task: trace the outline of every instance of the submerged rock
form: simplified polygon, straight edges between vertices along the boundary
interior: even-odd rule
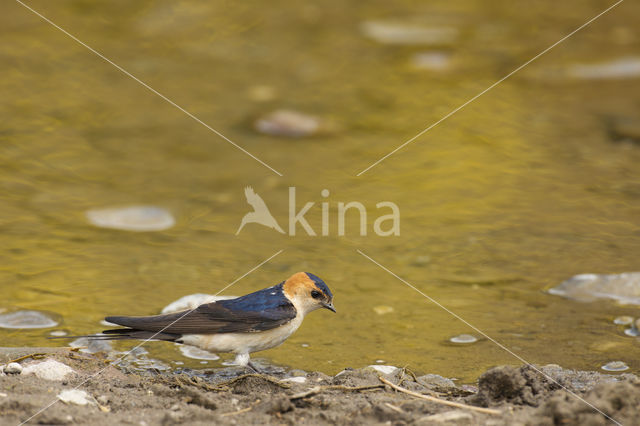
[[[617,79],[636,78],[640,77],[640,57],[625,57],[607,62],[596,64],[577,64],[568,68],[568,75],[572,78],[593,80],[608,79]]]
[[[298,112],[289,110],[277,110],[260,118],[254,123],[254,127],[258,132],[272,136],[277,136],[295,138],[310,136],[316,134],[321,128],[322,123],[319,118]]]
[[[628,370],[629,368],[624,362],[620,361],[613,361],[601,366],[602,370],[613,372],[624,371]]]
[[[175,225],[175,220],[169,211],[163,208],[154,206],[131,206],[126,207],[98,209],[94,209],[86,211],[86,216],[90,223],[98,227],[122,230],[143,232],[152,231],[160,231],[170,228]]]
[[[32,310],[22,310],[4,314],[0,314],[0,328],[19,329],[48,328],[57,326],[59,323],[43,312]]]
[[[455,336],[449,339],[451,343],[463,344],[467,344],[477,342],[478,340],[475,336],[467,334],[460,334],[462,335]]]
[[[87,353],[109,352],[113,351],[113,349],[110,342],[105,340],[95,339],[90,339],[86,337],[81,337],[69,343],[69,346],[73,348],[83,348],[79,351]]]
[[[368,21],[361,24],[361,31],[367,37],[382,44],[405,45],[449,45],[454,43],[458,37],[458,30],[453,27],[447,27],[443,26],[437,27],[418,26],[404,23],[376,21]]]
[[[183,356],[193,359],[204,360],[217,360],[221,358],[216,354],[193,346],[185,345],[180,345],[179,349]]]
[[[417,68],[432,71],[443,71],[448,70],[451,66],[451,55],[448,53],[440,51],[434,51],[432,52],[421,52],[414,55],[412,59],[412,64]]]
[[[593,301],[597,299],[613,299],[624,304],[635,304],[640,305],[640,272],[631,272],[611,275],[583,274],[577,275],[565,281],[558,286],[553,288],[548,291],[550,294],[557,295],[580,301]]]
[[[629,325],[633,323],[633,317],[629,316],[621,316],[614,319],[614,324],[623,325]]]

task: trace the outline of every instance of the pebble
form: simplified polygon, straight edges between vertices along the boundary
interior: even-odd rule
[[[55,381],[63,381],[69,374],[76,373],[73,369],[63,363],[50,359],[45,361],[29,364],[23,368],[22,374],[26,375],[30,374],[34,374],[41,379]]]
[[[29,329],[54,327],[58,325],[58,322],[51,318],[43,312],[32,310],[22,310],[4,314],[0,314],[0,328],[17,329]]]
[[[302,342],[301,347],[307,348],[311,346],[307,343],[303,343]]]
[[[624,330],[624,334],[631,337],[639,337],[640,335],[640,330],[636,327],[638,326],[633,326],[635,327],[628,328]]]
[[[455,336],[449,339],[451,342],[459,344],[468,344],[476,342],[478,340],[475,336],[467,334],[460,334],[462,335]]]
[[[640,77],[640,57],[624,57],[607,62],[596,64],[577,64],[569,67],[568,72],[569,76],[577,79],[596,80],[608,79],[612,80],[632,78],[636,78]]]
[[[376,371],[386,375],[392,374],[398,370],[399,370],[398,367],[393,366],[389,365],[370,365],[366,368],[370,368]]]
[[[196,308],[202,304],[214,302],[220,300],[225,300],[237,298],[237,296],[219,296],[199,293],[184,296],[164,307],[161,312],[163,314],[177,312]]]
[[[640,305],[640,272],[631,272],[609,275],[585,274],[576,275],[565,281],[559,285],[549,290],[550,294],[557,295],[575,300],[588,302],[600,299],[612,299],[624,304],[633,304]]]
[[[434,389],[449,390],[457,387],[456,386],[455,383],[450,379],[436,374],[428,374],[421,376],[417,377],[417,382],[426,387],[430,389]]]
[[[85,391],[77,389],[70,390],[65,390],[56,396],[62,402],[70,404],[83,405],[93,404],[94,402],[92,399]]]
[[[4,366],[3,371],[4,373],[9,374],[20,374],[23,370],[23,368],[19,363],[13,362],[10,363]]]
[[[394,22],[373,21],[363,22],[360,28],[363,34],[367,37],[375,41],[383,44],[398,45],[450,45],[454,43],[458,37],[458,30],[453,27],[433,27],[419,26]]]
[[[254,124],[255,129],[259,132],[268,135],[295,138],[310,136],[315,134],[321,129],[321,123],[318,118],[295,111],[287,110],[282,109],[272,112],[258,119]]]
[[[180,345],[179,349],[183,356],[193,359],[204,360],[217,360],[221,358],[216,354],[193,346],[185,345]]]
[[[389,306],[377,306],[373,308],[374,312],[379,315],[383,315],[391,313],[394,311],[393,307]]]
[[[104,406],[108,405],[109,401],[109,397],[105,395],[101,395],[96,398],[98,403]]]
[[[62,330],[56,330],[49,333],[52,336],[57,337],[66,336],[67,334],[68,333]]]
[[[90,223],[97,227],[139,232],[156,231],[166,230],[174,226],[175,220],[169,211],[161,207],[151,206],[132,206],[128,207],[122,207],[87,210],[86,216]]]
[[[624,362],[620,361],[612,361],[602,366],[601,368],[606,371],[616,372],[628,370],[629,368]]]
[[[621,316],[614,319],[614,324],[623,325],[629,325],[633,323],[633,317],[629,316]]]
[[[451,66],[451,55],[445,52],[435,51],[433,52],[421,52],[414,55],[412,59],[412,63],[417,68],[432,71],[439,71],[437,72],[448,70]]]

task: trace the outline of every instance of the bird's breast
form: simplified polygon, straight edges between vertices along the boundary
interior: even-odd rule
[[[258,332],[236,333],[206,334],[191,334],[183,335],[181,339],[184,343],[195,346],[213,352],[251,353],[272,348],[279,345],[285,341],[290,335],[294,333],[301,324],[303,319],[303,315],[298,315],[287,323],[273,329]]]

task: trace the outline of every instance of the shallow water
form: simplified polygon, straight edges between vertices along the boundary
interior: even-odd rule
[[[545,2],[441,2],[416,5],[412,2],[303,5],[295,2],[257,3],[144,2],[31,1],[33,7],[285,175],[279,177],[20,6],[9,1],[1,6],[0,197],[0,284],[3,310],[37,309],[62,315],[61,328],[75,334],[101,331],[100,319],[109,314],[152,314],[187,293],[215,293],[281,249],[282,253],[223,293],[240,295],[271,285],[302,269],[321,276],[334,291],[337,316],[326,311],[311,313],[299,331],[280,348],[259,354],[277,363],[334,373],[343,368],[383,362],[470,381],[493,364],[518,363],[517,359],[359,254],[359,249],[527,361],[596,371],[609,361],[623,361],[633,373],[639,373],[638,340],[612,321],[622,315],[638,317],[638,308],[607,301],[579,303],[542,292],[578,273],[615,273],[640,270],[640,146],[630,141],[612,141],[610,123],[618,119],[640,120],[640,78],[574,79],[564,71],[577,65],[610,63],[639,54],[638,5],[628,1],[374,168],[357,177],[363,169],[601,11],[606,5]],[[264,199],[276,219],[286,229],[288,187],[297,187],[298,208],[307,201],[316,203],[306,218],[320,234],[322,201],[329,202],[329,236],[288,236],[252,223],[235,236],[247,206],[243,187],[251,185]],[[93,227],[84,216],[87,210],[134,205],[166,207],[176,219],[175,227],[159,232],[133,232]],[[297,139],[261,135],[254,130],[253,120],[282,108],[319,117],[332,125],[315,136]],[[435,45],[381,43],[361,32],[366,21],[454,29],[455,38]],[[380,238],[371,232],[379,201],[394,201],[401,209],[401,236]],[[337,202],[361,201],[369,210],[369,236],[359,236],[355,213],[348,217],[345,236],[337,236]],[[0,330],[2,346],[44,345],[51,330]],[[150,356],[200,367],[200,362],[184,358],[174,344],[148,343]],[[431,52],[451,60],[448,69],[425,69],[415,65],[416,57]],[[461,345],[448,341],[461,333],[479,337],[477,343]],[[394,308],[381,315],[373,309],[379,305]]]

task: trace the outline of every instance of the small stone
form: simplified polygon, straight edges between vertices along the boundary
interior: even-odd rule
[[[377,306],[373,308],[374,312],[379,315],[383,315],[391,313],[394,311],[393,307],[389,306]]]
[[[276,136],[296,138],[310,136],[315,134],[321,129],[321,124],[318,118],[294,111],[286,110],[277,110],[260,118],[254,123],[254,127],[258,132],[272,136]]]
[[[132,206],[128,207],[122,207],[87,210],[86,216],[90,223],[97,227],[139,232],[158,231],[169,229],[174,226],[175,220],[169,211],[163,208],[154,206]]]
[[[417,382],[422,385],[430,389],[446,391],[456,388],[455,384],[452,380],[439,375],[433,374],[427,374],[416,378]]]
[[[10,364],[5,365],[3,369],[4,373],[9,374],[19,374],[23,371],[23,367],[18,363],[14,362],[8,363]]]
[[[459,344],[468,344],[472,343],[477,342],[478,339],[475,336],[467,334],[460,334],[462,335],[455,336],[451,338],[450,339],[451,342]]]
[[[99,404],[103,405],[103,406],[108,404],[109,402],[109,397],[105,395],[101,395],[96,398],[96,399]]]
[[[633,317],[629,316],[621,316],[614,319],[614,324],[623,325],[628,325],[633,323]]]
[[[26,375],[30,374],[34,374],[40,379],[56,381],[62,381],[66,376],[75,372],[73,369],[66,365],[57,361],[49,359],[44,361],[30,364],[24,367],[22,374]]]
[[[400,45],[449,45],[454,43],[458,37],[458,30],[453,27],[434,27],[418,26],[404,23],[394,22],[371,21],[365,22],[361,25],[361,30],[365,36],[378,42],[383,44]]]
[[[90,396],[86,392],[82,390],[76,389],[70,390],[65,390],[58,394],[57,398],[63,402],[68,404],[85,405],[92,404],[94,403]]]
[[[81,348],[80,350],[81,352],[95,354],[93,353],[103,352],[110,353],[113,349],[110,342],[105,340],[95,339],[90,339],[86,337],[81,337],[69,343],[69,346],[73,348]]]
[[[66,336],[67,334],[68,333],[62,330],[56,330],[49,333],[51,336],[58,337]]]
[[[577,79],[596,80],[610,79],[612,80],[619,79],[636,78],[640,77],[640,57],[624,57],[612,61],[596,64],[577,64],[569,67],[568,72],[569,76]]]
[[[369,368],[374,370],[385,375],[393,374],[394,373],[399,370],[399,368],[394,366],[388,365],[369,365],[369,366],[365,368]]]
[[[640,330],[636,327],[632,327],[624,330],[624,334],[631,337],[639,337],[640,335]]]
[[[468,412],[457,410],[449,411],[420,418],[418,421],[419,424],[430,424],[461,425],[467,425],[472,424],[473,420],[473,416]]]
[[[1,397],[3,398],[8,396],[8,394],[3,392],[0,392],[0,397]]]
[[[612,361],[602,366],[601,368],[606,371],[616,372],[623,371],[624,371],[630,368],[623,362],[621,361]]]
[[[307,343],[303,343],[302,345],[301,343],[301,347],[307,348],[311,346]]]
[[[433,51],[435,52],[423,52],[415,54],[412,59],[412,63],[416,68],[431,71],[438,71],[436,72],[444,71],[450,68],[451,66],[450,54],[443,52]]]
[[[33,310],[22,310],[4,314],[0,314],[0,328],[17,329],[29,329],[54,327],[58,325],[58,322],[48,316],[45,313]]]
[[[172,411],[178,411],[180,408],[181,407],[177,404],[173,404],[169,409]]]

